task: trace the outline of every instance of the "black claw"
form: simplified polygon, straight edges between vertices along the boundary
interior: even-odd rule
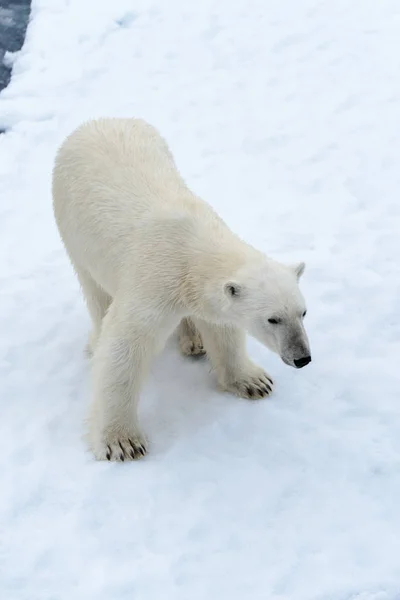
[[[128,440],[132,449],[130,453],[131,457],[135,459],[137,457],[137,453],[139,453],[143,455],[143,457],[146,453],[146,450],[144,446],[142,445],[135,445],[131,439]]]
[[[111,458],[111,454],[112,454],[110,446],[109,445],[107,446],[108,450],[106,456],[107,460],[110,460]]]
[[[125,450],[120,441],[119,440],[119,444],[123,457],[125,453]]]
[[[252,388],[247,386],[246,389],[247,392],[250,397],[253,397],[254,393]]]
[[[135,445],[131,439],[128,439],[129,443],[132,449],[130,452],[130,454],[132,458],[136,458],[136,456],[138,452],[145,456],[146,452],[146,449],[141,445]]]
[[[122,462],[124,462],[125,459],[124,454],[120,454],[120,457],[119,457]]]
[[[270,378],[266,377],[266,378],[270,383],[272,387],[273,383],[273,382]]]

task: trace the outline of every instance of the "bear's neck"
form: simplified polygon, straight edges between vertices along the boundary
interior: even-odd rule
[[[223,292],[224,283],[235,279],[235,274],[247,264],[254,264],[255,260],[262,260],[262,254],[242,240],[225,225],[216,228],[214,235],[210,236],[209,226],[202,236],[201,226],[186,248],[186,266],[179,297],[184,299],[185,306],[191,314],[205,317],[206,294],[213,290]]]

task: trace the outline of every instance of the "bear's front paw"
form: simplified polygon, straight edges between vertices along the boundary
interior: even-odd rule
[[[101,443],[92,445],[95,456],[98,460],[104,460],[120,462],[136,460],[144,457],[147,452],[147,446],[146,442],[142,436],[135,433],[131,434],[119,431],[113,431],[104,435]]]
[[[269,375],[259,367],[247,373],[243,373],[232,381],[225,382],[222,386],[225,390],[245,399],[256,400],[271,395],[273,388],[273,381]]]

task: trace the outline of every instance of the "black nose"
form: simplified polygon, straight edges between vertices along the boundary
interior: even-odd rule
[[[295,364],[296,368],[301,368],[305,366],[311,362],[311,356],[307,356],[299,359],[295,359],[294,362],[294,366]]]

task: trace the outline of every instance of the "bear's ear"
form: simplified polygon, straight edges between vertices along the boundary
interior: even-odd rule
[[[224,291],[226,295],[230,298],[235,298],[233,299],[240,297],[240,296],[242,292],[242,286],[238,283],[234,281],[230,281],[224,284]]]
[[[291,267],[293,270],[298,280],[300,279],[304,272],[306,267],[305,262],[299,262]]]

